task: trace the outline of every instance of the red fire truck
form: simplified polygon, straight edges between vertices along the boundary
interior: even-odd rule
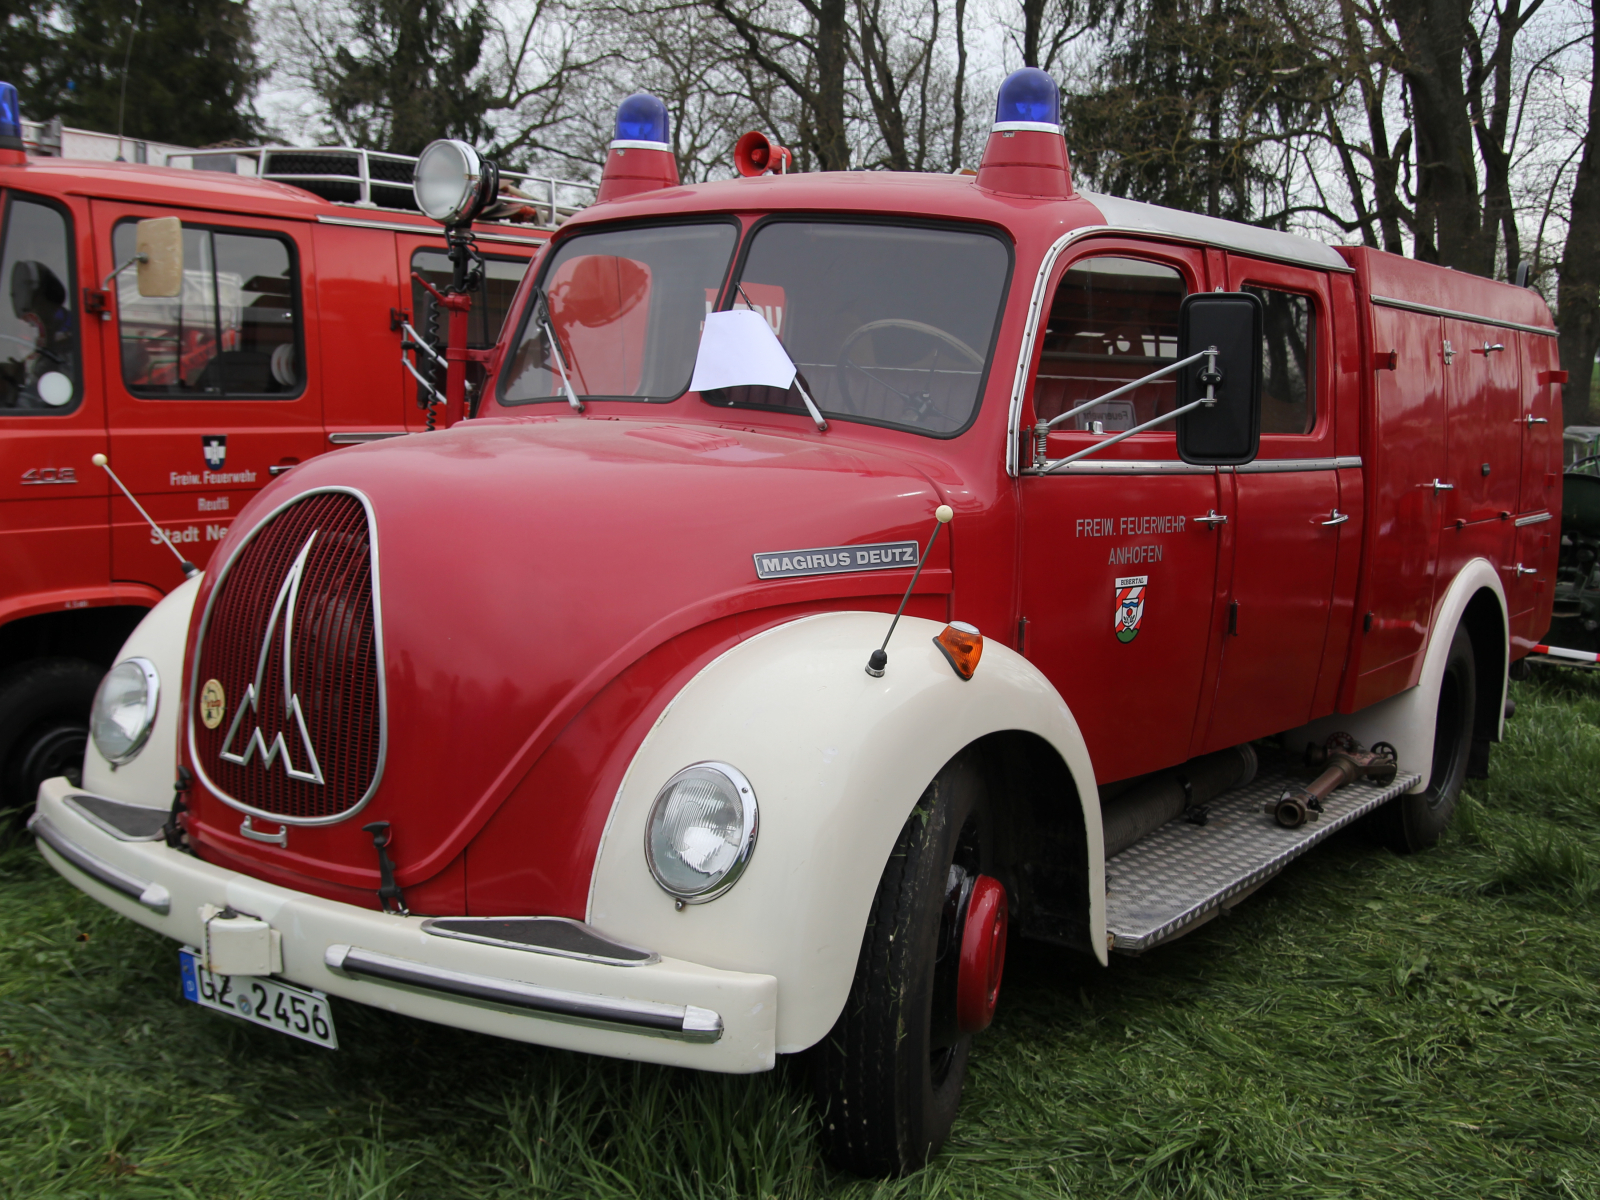
[[[132,635],[98,695],[82,783],[46,781],[32,826],[50,863],[93,897],[177,942],[186,993],[197,1003],[330,1047],[337,1043],[332,996],[526,1042],[724,1072],[765,1071],[779,1054],[812,1053],[823,1145],[833,1162],[865,1173],[912,1170],[938,1149],[954,1119],[972,1040],[996,1012],[1008,932],[1110,956],[1149,950],[1229,909],[1318,842],[1352,823],[1402,853],[1432,845],[1502,730],[1508,663],[1525,655],[1549,623],[1561,468],[1554,328],[1534,292],[1394,257],[1075,190],[1049,76],[1026,70],[1007,79],[977,176],[784,173],[787,156],[758,136],[740,145],[741,179],[680,187],[660,102],[636,95],[621,108],[598,203],[564,225],[514,300],[479,414],[448,429],[311,461],[265,489],[229,528],[206,575],[175,590]],[[436,193],[422,208],[450,223],[470,218],[470,166],[431,149]]]
[[[414,212],[410,159],[356,150],[263,148],[209,155],[209,170],[29,157],[13,144],[0,149],[0,273],[9,298],[0,307],[0,810],[30,803],[40,781],[81,763],[89,701],[118,647],[144,614],[184,577],[177,560],[90,457],[101,452],[186,560],[204,566],[240,511],[272,478],[326,450],[425,427],[427,416],[401,363],[399,321],[409,313],[425,328],[432,302],[411,273],[438,283],[451,278],[440,227]],[[478,226],[483,272],[473,342],[490,346],[528,259],[549,232],[505,223]],[[163,216],[181,220],[182,280],[174,296],[141,296],[130,260],[139,221]]]

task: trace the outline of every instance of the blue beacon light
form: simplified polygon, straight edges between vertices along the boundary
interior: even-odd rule
[[[10,83],[0,82],[0,147],[20,149],[22,134],[18,90]],[[14,144],[7,144],[6,139],[14,140]]]
[[[1034,130],[1048,132],[1059,132],[1059,90],[1053,78],[1041,69],[1023,68],[1010,73],[998,90],[994,129],[999,130]]]
[[[667,108],[661,100],[649,93],[639,92],[624,99],[617,110],[613,148],[649,148],[670,149],[670,124]]]

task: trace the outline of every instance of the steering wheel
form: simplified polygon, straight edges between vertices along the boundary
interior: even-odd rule
[[[841,400],[847,411],[859,412],[859,406],[850,388],[851,371],[856,371],[902,399],[918,421],[925,416],[932,404],[931,391],[926,388],[919,393],[910,393],[894,386],[866,367],[851,361],[850,354],[855,344],[863,338],[883,329],[900,329],[925,336],[933,342],[934,362],[927,370],[928,381],[938,370],[939,343],[943,344],[971,363],[981,368],[985,358],[954,334],[929,324],[909,319],[887,318],[862,324],[849,334],[842,343],[837,364],[836,373]]]

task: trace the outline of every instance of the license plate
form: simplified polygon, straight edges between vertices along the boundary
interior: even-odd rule
[[[180,951],[181,979],[185,998],[198,1004],[330,1049],[339,1048],[327,996],[319,991],[297,987],[261,977],[216,975],[204,968],[196,950],[186,947]]]

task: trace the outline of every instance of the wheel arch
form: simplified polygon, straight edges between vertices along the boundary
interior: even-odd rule
[[[1465,627],[1472,639],[1478,677],[1475,710],[1489,697],[1490,710],[1486,717],[1475,711],[1475,737],[1480,729],[1489,729],[1497,741],[1502,731],[1509,653],[1507,605],[1498,572],[1486,559],[1478,558],[1465,563],[1435,606],[1417,684],[1351,714],[1332,714],[1284,734],[1290,749],[1298,751],[1307,741],[1320,742],[1334,732],[1346,731],[1368,746],[1383,740],[1396,747],[1401,768],[1421,775],[1411,793],[1424,792],[1431,781],[1434,736],[1439,691],[1452,640],[1458,627]]]
[[[832,1027],[850,988],[872,899],[897,836],[927,786],[945,765],[962,753],[978,752],[993,793],[1000,789],[1008,845],[1016,849],[1036,818],[1076,848],[1077,862],[1068,879],[1087,902],[1075,919],[1078,936],[1105,959],[1103,842],[1093,770],[1076,723],[1054,687],[1028,662],[1005,646],[989,642],[973,679],[961,681],[932,642],[939,623],[903,617],[890,647],[887,675],[875,680],[863,670],[886,625],[882,613],[846,612],[809,616],[753,637],[714,660],[677,694],[635,754],[613,803],[593,870],[587,916],[600,930],[673,958],[775,975],[778,982],[778,1049],[793,1053],[815,1043]],[[684,766],[703,761],[727,762],[748,777],[758,798],[760,821],[754,853],[738,883],[719,899],[678,909],[645,868],[643,841],[649,808],[663,783]],[[1020,870],[1014,875],[1023,904],[1036,904],[1039,882]]]

